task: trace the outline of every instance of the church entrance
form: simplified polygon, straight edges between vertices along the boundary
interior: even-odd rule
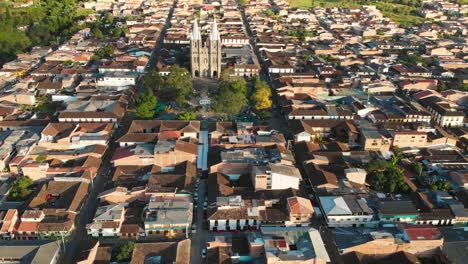
[[[218,72],[217,71],[213,71],[213,73],[212,77],[215,79],[219,78],[218,77]]]
[[[196,78],[200,77],[200,74],[198,70],[195,70],[195,77],[198,77]]]

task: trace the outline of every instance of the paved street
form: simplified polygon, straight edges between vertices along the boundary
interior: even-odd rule
[[[88,196],[82,207],[80,212],[75,222],[76,227],[74,231],[67,241],[66,244],[66,251],[62,258],[63,263],[74,263],[79,255],[81,248],[76,246],[79,240],[81,245],[85,244],[84,241],[89,241],[90,239],[87,234],[86,230],[86,226],[93,218],[98,204],[98,200],[97,198],[98,194],[104,191],[104,186],[110,177],[109,173],[111,169],[111,158],[114,151],[118,145],[115,140],[125,134],[134,117],[134,112],[127,112],[123,119],[121,121],[119,127],[115,131],[112,137],[111,142],[108,146],[108,148],[102,158],[102,164],[93,183],[90,187]]]
[[[194,208],[194,211],[196,211],[195,219],[196,229],[196,233],[191,235],[191,244],[192,242],[191,251],[191,259],[190,263],[205,263],[201,256],[201,250],[206,247],[206,239],[208,236],[209,232],[205,226],[204,222],[205,220],[203,206],[205,200],[207,187],[205,179],[201,179],[198,190],[198,195],[197,208]]]

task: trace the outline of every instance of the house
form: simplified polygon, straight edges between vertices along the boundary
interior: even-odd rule
[[[115,204],[98,207],[92,222],[86,226],[87,231],[88,235],[95,237],[118,237],[120,234],[120,229],[124,220],[125,208],[125,204],[119,203]]]
[[[325,246],[318,230],[312,228],[308,230],[295,230],[291,229],[286,232],[276,229],[263,229],[261,237],[256,240],[253,237],[250,241],[251,256],[255,254],[257,246],[264,248],[259,252],[264,255],[265,253],[266,263],[291,263],[324,264],[330,262],[330,258],[325,248]],[[297,244],[305,245],[302,247],[295,248],[294,245],[299,245]]]
[[[198,154],[198,145],[196,144],[183,141],[159,141],[155,144],[139,144],[127,147],[117,149],[114,154],[111,161],[116,166],[129,166],[136,165],[138,166],[155,165],[162,167],[172,167],[186,161],[195,162]]]
[[[65,110],[60,112],[58,117],[58,121],[62,123],[66,122],[70,123],[72,122],[76,123],[81,122],[85,123],[87,122],[91,122],[110,123],[108,122],[116,123],[124,116],[126,108],[124,104],[118,101],[108,100],[90,100],[86,101],[78,101],[68,102]]]
[[[38,239],[38,224],[43,220],[45,216],[43,212],[39,210],[25,210],[21,215],[19,223],[16,228],[14,237],[21,240]]]
[[[178,233],[187,233],[190,229],[192,222],[192,215],[193,205],[190,196],[176,196],[171,197],[152,196],[148,204],[144,210],[144,227],[146,236],[150,236],[154,234],[164,234],[168,236],[172,236]]]
[[[58,263],[60,255],[61,247],[61,242],[57,240],[32,240],[28,241],[7,241],[3,242],[0,246],[0,258],[2,262],[29,263],[42,263],[53,264]]]
[[[438,249],[442,247],[444,240],[443,236],[441,232],[437,227],[430,225],[413,225],[403,224],[402,227],[404,236],[403,237],[404,240],[409,241],[409,243],[412,248],[408,252],[421,256],[430,256],[436,253]]]
[[[24,212],[21,218],[20,228],[23,225],[26,229],[22,230],[23,235],[33,232],[39,237],[46,238],[59,235],[67,237],[74,228],[75,215],[80,211],[83,201],[88,192],[88,184],[83,182],[75,182],[57,181],[53,180],[43,184],[36,196],[29,202],[28,207],[35,211],[25,211],[29,212],[26,217]],[[34,231],[28,231],[26,225],[34,227]],[[31,218],[29,215],[35,215]]]
[[[49,123],[41,133],[41,139],[38,146],[42,146],[48,149],[53,149],[57,150],[62,149],[69,149],[82,148],[89,145],[107,145],[114,127],[114,123]]]
[[[130,264],[145,264],[150,260],[154,262],[165,263],[175,263],[186,264],[190,263],[191,239],[185,239],[177,242],[154,242],[136,243],[132,254]]]
[[[457,109],[452,103],[444,101],[438,98],[433,96],[433,97],[426,98],[419,101],[430,113],[432,116],[432,120],[439,125],[443,127],[458,127],[463,126],[464,122],[465,114],[461,111]]]
[[[154,143],[158,140],[177,140],[189,138],[197,140],[200,129],[200,121],[188,121],[166,120],[133,120],[126,134],[117,140],[121,147],[133,145],[139,143]]]
[[[349,181],[364,185],[366,182],[366,178],[367,174],[366,170],[359,168],[346,168],[344,171],[346,179]]]
[[[294,189],[299,189],[299,184],[302,179],[301,175],[299,171],[296,167],[287,165],[270,163],[266,166],[253,166],[251,174],[252,180],[255,190],[279,190],[291,188]]]
[[[416,208],[411,200],[382,200],[384,201],[379,201],[378,206],[378,216],[382,222],[406,222],[410,223],[415,221],[418,216],[418,212]]]
[[[317,155],[318,160],[312,160],[303,165],[308,180],[311,185],[312,186],[317,189],[325,188],[326,189],[332,189],[340,187],[338,178],[336,174],[331,171],[325,170],[321,168],[317,163],[328,164],[328,159],[324,157]]]
[[[352,227],[371,226],[375,224],[373,220],[373,211],[369,207],[365,198],[361,198],[353,195],[348,195],[344,196],[320,196],[319,199],[321,208],[329,227]]]
[[[0,230],[0,238],[5,240],[12,239],[15,237],[15,229],[17,226],[19,218],[18,211],[15,209],[8,209],[5,213],[5,211],[0,212],[1,217],[0,221],[1,225]]]
[[[311,120],[289,121],[289,127],[293,130],[295,142],[304,141],[313,141],[317,138],[325,136],[326,137],[332,135],[338,138],[343,140],[345,142],[354,143],[358,142],[358,137],[359,133],[355,124],[352,120],[334,120],[327,119],[323,120]]]
[[[384,257],[400,251],[404,251],[417,256],[425,257],[429,257],[435,254],[439,248],[443,243],[443,238],[440,231],[436,228],[431,226],[408,225],[404,224],[396,228],[368,228],[364,229],[346,228],[335,228],[334,235],[336,244],[340,253],[345,254],[352,252],[365,255],[376,255],[376,251],[380,257]]]
[[[106,72],[103,76],[98,79],[97,80],[97,84],[96,82],[97,87],[108,87],[106,88],[112,87],[112,88],[116,87],[118,91],[123,90],[125,90],[132,86],[135,86],[138,76],[138,75],[132,73],[122,72]]]
[[[308,199],[296,196],[294,197],[289,197],[287,200],[288,209],[290,217],[289,225],[294,226],[306,226],[310,225],[310,222],[314,214],[314,210],[311,201]]]
[[[361,146],[362,146],[364,150],[375,151],[387,151],[389,150],[391,145],[392,139],[384,136],[375,128],[371,127],[364,127],[360,129],[361,135]]]

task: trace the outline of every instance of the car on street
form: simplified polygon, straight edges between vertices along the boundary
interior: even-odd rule
[[[202,248],[201,254],[203,259],[205,259],[207,256],[207,250],[205,247],[203,250]]]

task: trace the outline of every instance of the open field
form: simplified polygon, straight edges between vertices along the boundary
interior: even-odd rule
[[[341,7],[358,8],[365,4],[371,5],[375,5],[383,14],[402,26],[410,26],[422,23],[423,22],[423,18],[415,14],[417,7],[410,5],[405,5],[401,4],[391,3],[393,1],[381,2],[371,1],[367,0],[359,1],[328,0],[289,0],[290,5],[293,7],[311,8],[312,7]],[[460,0],[465,1],[467,0]]]

